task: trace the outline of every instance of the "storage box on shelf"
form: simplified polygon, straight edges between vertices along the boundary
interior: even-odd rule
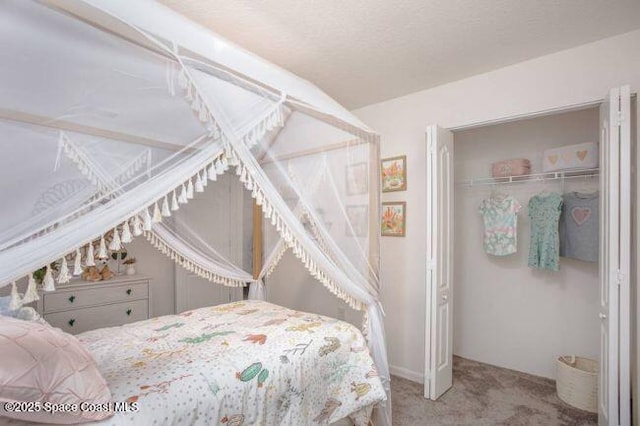
[[[573,170],[593,169],[598,167],[599,163],[599,156],[598,143],[591,142],[577,144],[554,148],[545,150],[543,154],[543,171],[546,172]]]

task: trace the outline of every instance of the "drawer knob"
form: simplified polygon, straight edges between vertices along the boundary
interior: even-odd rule
[[[132,289],[127,289],[126,291],[127,295],[131,295],[132,291]]]
[[[73,303],[75,299],[75,296],[71,295],[68,299],[70,303]]]
[[[69,326],[73,327],[74,323],[75,323],[75,319],[70,319],[68,322]]]
[[[126,314],[129,316],[131,314],[132,310],[131,309],[127,309]]]

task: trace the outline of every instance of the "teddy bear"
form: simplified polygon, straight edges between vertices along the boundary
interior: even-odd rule
[[[103,279],[101,274],[97,267],[95,266],[87,266],[89,267],[85,267],[83,271],[81,276],[82,280],[87,281],[99,281]]]
[[[114,272],[110,271],[108,265],[105,265],[101,272],[100,272],[102,280],[108,280],[112,278],[116,275]]]

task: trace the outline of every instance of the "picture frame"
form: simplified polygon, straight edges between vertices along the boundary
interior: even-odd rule
[[[406,155],[401,156],[391,157],[381,160],[381,191],[386,192],[405,191],[407,188],[407,180]]]
[[[358,195],[368,193],[368,164],[365,162],[361,162],[348,165],[347,164],[345,173],[346,177],[346,191],[347,195]]]
[[[367,236],[368,233],[369,217],[368,213],[369,207],[368,205],[346,205],[346,213],[348,222],[345,223],[345,235],[351,237],[363,238]]]
[[[381,235],[384,236],[405,237],[406,233],[406,202],[383,202],[382,205],[381,231]]]

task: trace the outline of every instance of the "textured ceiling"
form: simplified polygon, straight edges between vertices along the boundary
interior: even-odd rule
[[[314,83],[347,107],[351,109],[410,93],[546,54],[640,28],[640,0],[630,0],[232,0],[159,0],[164,4],[250,51]]]

